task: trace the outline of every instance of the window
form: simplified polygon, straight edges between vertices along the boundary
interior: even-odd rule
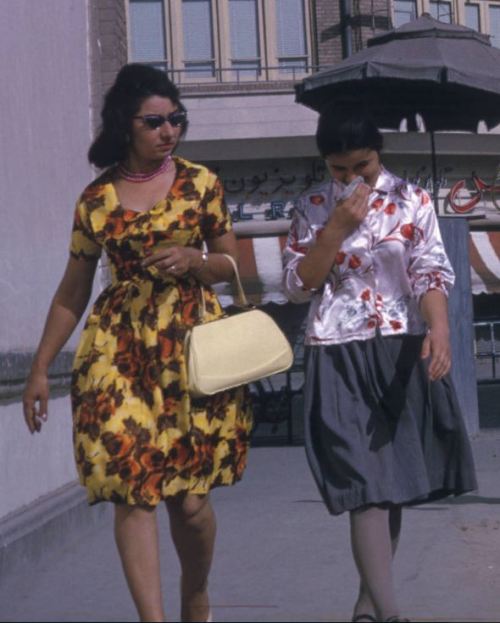
[[[479,32],[480,30],[480,9],[478,4],[465,3],[465,25]]]
[[[277,35],[276,33],[277,45],[277,58],[281,73],[285,73],[294,72],[294,69],[305,71],[307,63],[307,58],[305,34],[305,26],[304,5],[303,0],[275,0]]]
[[[436,19],[443,22],[451,24],[453,20],[452,17],[452,4],[450,0],[430,0],[430,14]]]
[[[394,0],[394,27],[398,28],[400,26],[414,19],[416,19],[417,15],[417,9],[415,0]]]
[[[496,47],[500,47],[500,5],[495,6],[491,4],[489,6],[489,20],[490,26],[489,30],[491,44]]]
[[[162,0],[132,0],[130,3],[130,31],[132,56],[135,61],[142,62],[156,62],[160,61],[159,66],[166,66],[166,52],[164,22],[163,5]]]
[[[213,36],[211,0],[182,0],[183,44],[184,55],[183,64],[188,78],[213,76],[215,67]]]
[[[129,0],[130,42],[130,60],[155,63],[161,61],[176,83],[216,81],[251,81],[289,79],[295,80],[309,71],[311,54],[310,27],[308,11],[308,0]]]
[[[230,62],[232,67],[236,69],[236,78],[253,76],[255,78],[260,70],[259,32],[258,23],[257,0],[229,0],[229,27],[231,46],[231,57]]]

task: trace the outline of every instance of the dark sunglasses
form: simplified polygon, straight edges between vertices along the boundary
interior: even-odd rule
[[[158,114],[151,114],[140,116],[134,116],[133,119],[141,119],[145,125],[154,130],[162,126],[166,121],[173,127],[178,127],[187,122],[187,113],[183,111],[175,111],[166,116]]]

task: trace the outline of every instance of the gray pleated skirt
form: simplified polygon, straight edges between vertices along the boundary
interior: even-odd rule
[[[306,360],[305,409],[305,443],[308,460],[323,499],[331,515],[371,505],[407,505],[429,501],[450,495],[458,495],[477,488],[474,465],[469,441],[451,379],[446,377],[439,381],[430,382],[427,375],[427,363],[420,358],[423,336],[408,335],[385,337],[378,335],[373,339],[329,346],[312,346],[307,348]]]

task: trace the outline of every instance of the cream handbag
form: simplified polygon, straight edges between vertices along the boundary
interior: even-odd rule
[[[292,366],[293,354],[288,340],[270,316],[258,309],[251,309],[243,289],[236,263],[230,255],[224,255],[232,263],[238,291],[239,306],[247,310],[231,316],[226,316],[203,324],[206,313],[204,298],[202,295],[201,324],[196,325],[187,334],[185,344],[189,389],[190,394],[194,397],[210,395],[260,379],[286,370]]]

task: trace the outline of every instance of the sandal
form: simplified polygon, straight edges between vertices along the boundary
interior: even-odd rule
[[[373,616],[369,614],[359,614],[351,619],[352,623],[361,623],[365,622],[372,623],[376,623],[377,619]]]

